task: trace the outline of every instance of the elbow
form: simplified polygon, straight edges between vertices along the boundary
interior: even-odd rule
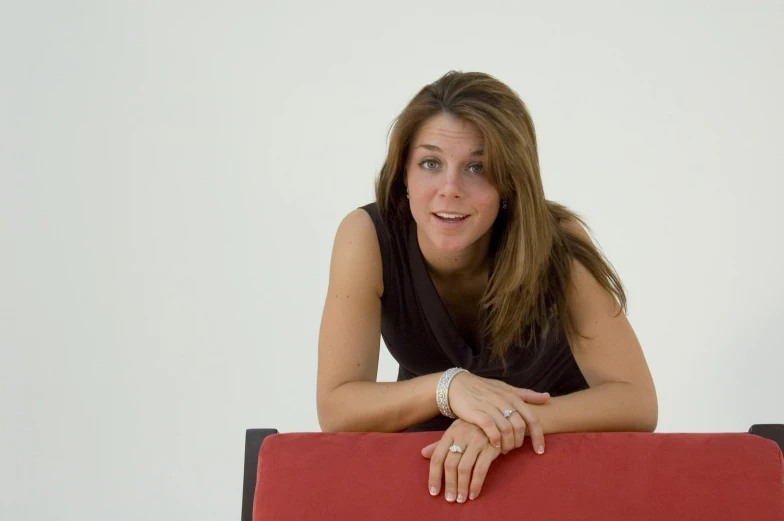
[[[317,415],[320,428],[323,433],[330,433],[345,432],[351,430],[346,420],[345,414],[341,413],[341,407],[337,404],[334,396],[335,390],[319,393],[317,400]]]
[[[337,419],[329,406],[328,400],[324,397],[319,397],[317,400],[317,413],[319,425],[322,432],[329,433],[340,432],[340,430]]]
[[[649,416],[649,423],[648,425],[650,429],[649,432],[654,432],[658,425],[658,405],[657,401],[654,395],[654,404],[651,412]]]
[[[330,423],[323,422],[320,418],[319,423],[322,433],[333,433],[342,432],[340,429],[336,428],[336,426]]]
[[[320,406],[318,409],[318,419],[319,425],[321,432],[328,433],[333,432],[337,432],[332,422],[330,422],[330,418],[327,417],[322,411]]]
[[[641,399],[640,409],[642,413],[640,420],[640,432],[654,432],[658,425],[658,402],[655,389],[649,389]]]
[[[658,414],[655,413],[649,414],[641,420],[639,427],[639,432],[645,432],[652,433],[656,430],[658,423]]]
[[[639,385],[626,381],[628,382],[616,382],[624,387],[623,395],[625,404],[623,417],[618,427],[622,430],[629,432],[654,432],[658,425],[658,402],[655,387],[646,385]]]
[[[356,405],[355,393],[343,387],[348,384],[343,384],[336,388],[319,394],[317,400],[317,415],[321,431],[327,433],[352,432],[373,432],[377,431],[388,432],[384,425],[377,422],[376,417],[362,413]]]
[[[319,423],[320,428],[323,433],[330,433],[345,432],[345,429],[341,428],[341,425],[336,421],[334,417],[329,416],[319,413],[318,417]]]

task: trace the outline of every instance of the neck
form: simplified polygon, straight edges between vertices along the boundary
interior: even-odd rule
[[[433,277],[443,281],[451,281],[458,282],[487,276],[490,263],[489,253],[490,247],[490,237],[489,233],[462,251],[451,253],[440,252],[417,230],[417,239],[428,270]]]

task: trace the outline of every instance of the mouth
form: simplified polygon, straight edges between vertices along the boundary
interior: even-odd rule
[[[453,224],[461,222],[469,216],[465,214],[455,213],[437,212],[432,214],[438,219],[445,223]]]

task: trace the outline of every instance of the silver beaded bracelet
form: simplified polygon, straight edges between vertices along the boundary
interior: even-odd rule
[[[436,399],[439,410],[441,414],[449,418],[453,419],[457,418],[452,411],[449,404],[448,393],[451,382],[454,377],[461,372],[467,372],[467,370],[459,367],[455,367],[447,370],[443,373],[439,380],[436,391]]]

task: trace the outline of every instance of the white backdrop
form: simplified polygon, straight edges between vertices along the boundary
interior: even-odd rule
[[[659,388],[660,432],[746,431],[752,423],[784,422],[781,247],[784,120],[784,1],[539,2],[316,2],[3,2],[0,12],[0,437],[0,519],[128,520],[239,519],[244,429],[270,426],[286,432],[318,430],[315,403],[317,336],[334,231],[343,215],[373,198],[373,180],[383,161],[389,124],[422,86],[451,69],[488,72],[513,87],[528,105],[537,126],[546,194],[583,214],[628,288],[631,318]],[[384,351],[378,378],[394,380],[397,366]]]

